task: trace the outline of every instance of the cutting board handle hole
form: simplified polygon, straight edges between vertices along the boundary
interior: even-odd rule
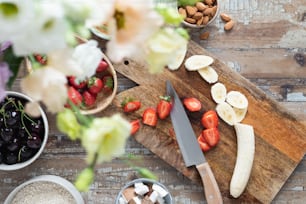
[[[127,65],[129,65],[129,61],[128,60],[124,60],[124,64]]]

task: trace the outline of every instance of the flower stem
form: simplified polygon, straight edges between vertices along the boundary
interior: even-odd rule
[[[81,123],[88,127],[89,127],[90,123],[91,123],[91,119],[82,114],[81,113],[78,107],[70,100],[68,100],[68,102],[76,116]]]

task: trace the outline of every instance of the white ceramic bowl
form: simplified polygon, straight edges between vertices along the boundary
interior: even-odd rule
[[[75,188],[73,184],[67,180],[61,177],[52,175],[42,175],[33,178],[23,183],[14,189],[8,196],[4,202],[4,204],[11,204],[11,203],[19,191],[26,186],[30,184],[34,184],[40,182],[51,182],[59,185],[69,192],[72,196],[74,199],[76,204],[85,204],[84,200],[82,196],[79,191]]]
[[[40,156],[44,149],[48,139],[49,128],[48,123],[47,117],[45,113],[41,107],[39,107],[45,130],[44,131],[44,138],[42,142],[41,146],[37,153],[32,157],[30,159],[23,162],[10,165],[6,164],[0,164],[0,170],[4,170],[8,171],[11,170],[15,170],[23,168],[31,164],[32,163]],[[7,95],[10,96],[14,96],[19,97],[25,99],[29,101],[33,101],[32,99],[24,94],[17,92],[10,91],[6,91]]]
[[[171,195],[168,189],[162,184],[161,183],[151,179],[143,178],[140,178],[136,179],[127,183],[118,194],[118,195],[116,199],[115,204],[120,204],[119,200],[122,196],[124,190],[129,187],[134,186],[135,183],[143,182],[141,183],[145,184],[156,184],[158,185],[168,192],[168,194],[164,197],[165,203],[166,204],[173,204],[173,200]]]

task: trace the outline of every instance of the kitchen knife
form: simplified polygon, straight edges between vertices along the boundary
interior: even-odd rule
[[[167,81],[166,84],[167,93],[172,99],[173,106],[170,114],[171,118],[177,141],[179,145],[184,160],[187,167],[195,165],[200,175],[202,182],[204,186],[204,190],[206,199],[209,204],[218,204],[223,203],[221,194],[219,188],[212,171],[202,152],[198,143],[190,122],[182,104],[181,101],[173,87],[170,81]]]

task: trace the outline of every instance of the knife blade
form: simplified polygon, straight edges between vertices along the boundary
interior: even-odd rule
[[[197,141],[196,136],[183,106],[179,97],[172,85],[170,81],[166,81],[166,92],[172,99],[173,106],[170,115],[176,137],[178,143],[186,166],[189,167],[195,165],[200,175],[203,185],[206,199],[209,204],[218,204],[223,203],[221,193],[212,171],[208,163],[205,158],[203,153]]]

